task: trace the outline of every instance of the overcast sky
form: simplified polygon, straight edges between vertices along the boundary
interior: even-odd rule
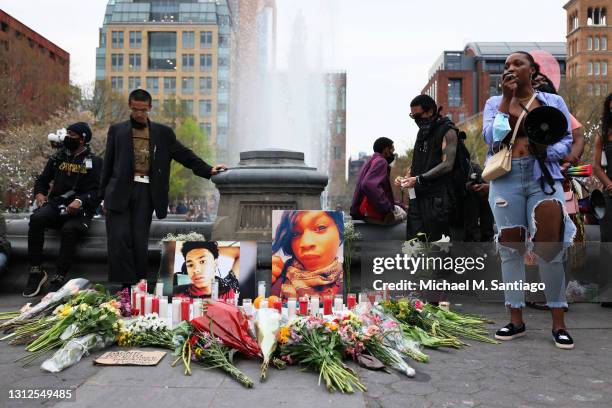
[[[428,70],[443,50],[462,50],[468,41],[565,41],[566,18],[563,6],[566,0],[515,0],[511,2],[498,0],[445,0],[441,1],[389,0],[278,0],[278,62],[280,67],[285,66],[296,14],[301,13],[304,17],[309,35],[309,47],[314,65],[320,65],[325,69],[347,70],[347,153],[354,156],[360,151],[370,152],[373,139],[382,136],[393,138],[398,149],[404,150],[415,141],[416,127],[408,117],[410,100],[419,93],[426,83]],[[80,85],[92,84],[95,76],[95,49],[98,44],[98,30],[101,25],[107,0],[0,0],[0,8],[64,49],[71,54],[71,80]]]

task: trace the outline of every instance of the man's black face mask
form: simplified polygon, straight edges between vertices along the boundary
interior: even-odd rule
[[[414,119],[416,124],[419,128],[419,129],[424,131],[426,132],[430,130],[432,126],[435,121],[435,116],[434,116],[427,118],[423,118],[419,117]]]
[[[80,146],[80,140],[78,139],[73,138],[69,137],[65,137],[63,143],[64,147],[70,151],[74,151],[78,149]]]
[[[389,165],[390,164],[395,160],[396,156],[396,154],[392,154],[391,156],[387,157],[385,157],[386,161],[387,161]]]

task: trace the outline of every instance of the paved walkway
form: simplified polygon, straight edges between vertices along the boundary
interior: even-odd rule
[[[547,312],[526,310],[528,336],[514,341],[498,345],[475,343],[468,349],[445,351],[429,351],[431,361],[426,364],[412,363],[418,374],[413,380],[394,373],[388,374],[357,369],[369,392],[350,395],[332,394],[317,386],[317,376],[292,367],[284,371],[270,370],[268,382],[261,384],[256,382],[254,389],[246,389],[225,375],[216,371],[195,369],[191,377],[184,376],[180,368],[170,368],[171,356],[167,355],[157,367],[99,367],[91,365],[92,357],[87,357],[78,364],[59,374],[42,372],[37,364],[23,369],[12,361],[23,353],[22,349],[0,343],[0,407],[24,406],[93,407],[179,406],[184,407],[318,407],[350,408],[369,407],[507,407],[512,408],[535,407],[612,407],[612,311],[593,304],[571,305],[566,321],[577,344],[576,350],[565,351],[554,348],[550,331],[550,320]],[[76,389],[76,402],[8,400],[8,389],[49,388],[71,388]],[[452,305],[455,310],[483,314],[504,325],[508,320],[501,304],[469,302],[463,305]],[[4,295],[0,299],[0,310],[12,310],[24,303],[21,297]],[[240,360],[237,365],[248,375],[257,380],[259,367],[256,361]]]

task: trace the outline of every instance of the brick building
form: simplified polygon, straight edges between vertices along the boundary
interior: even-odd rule
[[[39,122],[45,120],[48,116],[67,103],[69,92],[69,74],[70,54],[0,9],[0,126],[14,125],[26,122]]]
[[[612,50],[608,45],[608,41],[612,39],[612,25],[607,24],[608,19],[606,6],[611,4],[609,0],[571,0],[564,5],[567,15],[567,64],[568,80],[581,83],[586,89],[586,94],[596,96],[605,95],[611,91],[608,73],[608,68],[612,66]]]
[[[552,54],[560,64],[562,79],[565,73],[565,58],[566,52],[565,43],[559,42],[475,42],[467,44],[463,51],[444,51],[429,71],[428,82],[421,92],[432,96],[438,104],[444,107],[443,113],[456,123],[460,123],[481,111],[486,101],[491,96],[501,94],[501,76],[503,72],[506,57],[514,51],[520,50],[524,51],[545,50]]]

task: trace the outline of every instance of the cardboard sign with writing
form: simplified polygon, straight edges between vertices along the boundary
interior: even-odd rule
[[[107,352],[94,361],[94,364],[103,365],[125,365],[148,366],[155,366],[160,362],[167,353],[163,351],[152,351],[130,350],[125,351]]]

